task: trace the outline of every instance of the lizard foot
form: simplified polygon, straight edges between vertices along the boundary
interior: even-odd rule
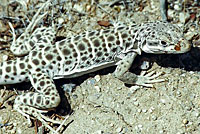
[[[165,79],[154,79],[160,76],[161,74],[162,76],[162,72],[156,73],[155,75],[155,71],[153,71],[149,73],[145,72],[147,71],[142,71],[140,75],[137,77],[137,81],[134,83],[137,85],[139,85],[147,87],[153,87],[153,84],[151,83],[156,83],[165,81]]]

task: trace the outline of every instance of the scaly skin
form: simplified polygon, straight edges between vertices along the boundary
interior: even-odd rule
[[[150,22],[138,25],[120,26],[110,29],[95,31],[86,31],[76,36],[67,38],[58,42],[53,42],[55,35],[55,29],[50,27],[48,28],[44,27],[36,29],[30,36],[27,31],[19,37],[11,46],[11,51],[16,55],[26,55],[25,57],[21,57],[10,61],[4,62],[0,64],[0,85],[19,83],[23,81],[30,81],[35,89],[35,92],[30,92],[17,96],[14,106],[15,109],[27,117],[31,115],[38,118],[43,121],[44,117],[42,116],[43,110],[49,109],[57,107],[60,102],[60,97],[53,81],[53,79],[75,77],[111,66],[118,65],[113,75],[128,84],[135,84],[145,86],[151,86],[154,77],[148,75],[146,76],[138,76],[128,71],[134,60],[137,54],[141,54],[141,50],[147,53],[160,54],[173,54],[184,53],[190,50],[191,45],[188,41],[184,39],[181,30],[176,26],[166,22],[157,21],[155,22]]]

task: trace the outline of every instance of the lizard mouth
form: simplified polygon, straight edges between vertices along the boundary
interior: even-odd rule
[[[179,53],[183,53],[189,51],[191,48],[191,44],[189,43],[190,42],[184,39],[182,39],[175,45],[174,49]]]

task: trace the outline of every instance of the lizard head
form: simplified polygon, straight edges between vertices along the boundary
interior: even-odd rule
[[[191,43],[184,38],[182,32],[182,30],[177,26],[176,25],[165,22],[160,22],[160,21],[152,25],[151,29],[147,32],[145,40],[141,48],[144,52],[148,53],[152,53],[159,54],[166,53],[170,54],[172,53],[176,54],[180,53],[184,53],[190,50],[191,48]]]

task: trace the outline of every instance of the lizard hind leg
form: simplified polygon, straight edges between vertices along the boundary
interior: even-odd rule
[[[30,121],[30,116],[32,116],[36,118],[42,122],[46,127],[53,131],[53,129],[48,125],[46,121],[53,122],[51,123],[57,124],[61,124],[61,122],[57,121],[55,121],[49,118],[44,116],[42,113],[44,113],[49,112],[46,110],[52,109],[58,106],[60,102],[60,97],[58,92],[52,79],[46,74],[41,72],[36,72],[38,73],[32,73],[29,75],[31,83],[35,89],[36,92],[33,92],[25,93],[16,97],[14,104],[14,109],[16,110],[23,115],[28,118],[28,123],[32,123]]]

